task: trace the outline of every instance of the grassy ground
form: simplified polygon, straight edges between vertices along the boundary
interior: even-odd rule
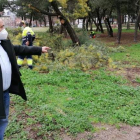
[[[121,122],[127,123],[131,125],[140,125],[140,114],[139,110],[140,102],[139,104],[140,96],[140,88],[138,87],[126,86],[129,82],[121,77],[116,76],[112,74],[104,69],[96,70],[92,70],[85,72],[78,70],[73,70],[65,69],[61,71],[55,71],[48,74],[41,74],[25,69],[21,69],[23,83],[24,83],[28,98],[28,102],[24,102],[21,98],[16,96],[12,96],[11,101],[11,105],[10,122],[7,131],[6,135],[7,139],[11,140],[40,139],[61,139],[61,134],[65,133],[69,135],[72,135],[86,131],[94,132],[97,128],[94,128],[94,124],[99,122],[111,124],[118,124]],[[125,53],[117,53],[112,55],[116,61],[123,60]],[[136,53],[135,52],[136,59],[139,58],[138,55],[137,49],[134,49]]]
[[[26,103],[18,97],[12,96],[10,123],[6,135],[11,140],[19,138],[20,140],[25,139],[34,139],[38,137],[45,140],[53,135],[55,139],[59,133],[75,134],[86,131],[90,131],[94,132],[96,130],[92,124],[96,123],[101,122],[112,124],[116,124],[120,122],[124,122],[132,125],[136,125],[140,124],[139,108],[140,104],[139,102],[140,98],[139,91],[140,93],[140,89],[138,86],[137,88],[126,86],[128,82],[120,77],[117,77],[104,71],[104,69],[93,71],[83,72],[79,70],[71,70],[55,71],[48,74],[41,74],[25,69],[21,70],[23,76],[22,77],[28,97],[28,101]]]
[[[45,32],[50,28],[46,27],[34,27],[32,28],[34,32]]]
[[[140,55],[140,48],[139,50],[140,44],[135,44],[130,47],[124,46],[124,50],[125,48],[124,52],[122,52],[112,53],[111,56],[112,57],[114,61],[118,62],[122,65],[128,67],[136,66],[140,66],[140,58],[139,53]]]
[[[63,140],[62,136],[63,134],[68,135],[76,139],[76,135],[83,132],[87,131],[93,133],[97,130],[95,123],[102,123],[113,124],[119,127],[119,123],[126,123],[132,125],[140,125],[140,101],[140,86],[133,87],[128,79],[117,75],[116,72],[119,69],[139,67],[139,44],[136,44],[129,47],[124,46],[124,51],[120,52],[112,52],[110,55],[113,59],[117,66],[117,68],[111,71],[107,68],[103,68],[95,70],[91,70],[84,72],[80,70],[76,69],[67,69],[51,71],[49,74],[44,73],[44,74],[36,72],[26,69],[21,69],[22,76],[22,80],[24,84],[28,97],[28,101],[24,102],[19,96],[11,95],[11,100],[9,124],[6,134],[6,140],[26,140],[24,139],[33,140],[35,139],[40,140]],[[140,78],[137,77],[135,80],[140,84]],[[87,139],[90,137],[89,135]]]

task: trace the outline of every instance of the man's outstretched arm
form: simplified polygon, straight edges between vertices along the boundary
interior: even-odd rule
[[[45,46],[41,47],[29,46],[27,46],[13,45],[16,55],[41,55],[41,53],[47,53],[50,48]]]

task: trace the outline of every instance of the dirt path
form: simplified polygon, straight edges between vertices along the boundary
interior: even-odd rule
[[[122,33],[121,39],[121,43],[119,45],[117,42],[117,38],[116,40],[117,36],[117,33],[114,33],[114,37],[108,37],[107,33],[103,33],[105,34],[101,34],[97,35],[96,39],[105,43],[109,45],[107,46],[114,47],[121,45],[126,46],[131,46],[133,44],[140,43],[140,35],[138,35],[137,40],[137,42],[134,42],[134,33]]]
[[[94,133],[89,132],[81,133],[83,134],[78,134],[78,136],[74,138],[72,138],[69,136],[63,134],[62,137],[63,140],[140,140],[140,127],[132,127],[128,125],[122,124],[118,129],[114,126],[102,124],[97,124],[95,125],[94,125],[98,131]]]
[[[108,71],[113,72],[115,71],[116,75],[121,76],[128,80],[129,82],[129,84],[128,85],[136,87],[136,86],[140,86],[140,82],[139,84],[136,80],[136,78],[140,78],[140,67],[133,67],[135,68],[130,68],[116,69],[109,68]]]
[[[104,125],[106,126],[103,126],[107,129],[103,131],[102,131],[98,133],[98,132],[94,134],[94,138],[91,140],[140,140],[140,127],[132,127],[128,125],[123,124],[123,126],[122,124],[118,130],[115,126]]]

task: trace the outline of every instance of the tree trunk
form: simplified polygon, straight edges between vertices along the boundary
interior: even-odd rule
[[[63,34],[64,32],[64,36],[66,39],[67,35],[67,32],[64,26],[61,24],[60,28],[60,32],[58,33]]]
[[[131,29],[130,28],[130,15],[128,15],[128,19],[127,26],[127,30]]]
[[[29,27],[31,27],[32,23],[32,19],[33,15],[31,11],[30,18]]]
[[[107,18],[108,26],[109,26],[110,36],[113,37],[113,31],[110,23],[109,18]]]
[[[108,35],[109,37],[113,37],[113,31],[109,21],[109,18],[107,16],[105,19],[105,24],[107,28]]]
[[[100,28],[94,19],[93,20],[93,21],[96,27],[96,31],[101,31]]]
[[[49,25],[49,32],[52,33],[53,32],[53,28],[51,16],[48,15]]]
[[[46,20],[45,16],[43,16],[44,25],[46,28]]]
[[[73,20],[73,25],[75,25],[75,20]]]
[[[94,30],[93,29],[92,26],[92,22],[93,24],[91,17],[90,19],[90,31]]]
[[[107,22],[107,18],[106,17],[104,21],[107,29],[108,36],[110,36],[110,34],[109,27]]]
[[[51,2],[51,4],[56,13],[60,16],[60,23],[63,18],[64,23],[63,21],[63,24],[69,34],[71,38],[73,43],[75,44],[73,45],[80,45],[79,39],[78,38],[75,32],[71,26],[69,22],[64,16],[58,8],[57,2],[56,1],[52,1],[54,2]]]
[[[132,17],[132,23],[134,23],[134,17]]]
[[[40,26],[41,28],[41,21],[39,21]]]
[[[140,31],[140,24],[138,22],[138,27]]]
[[[117,16],[118,28],[117,41],[118,44],[120,44],[121,35],[122,29],[121,15],[120,3],[118,1],[116,5],[117,7]]]
[[[99,24],[101,31],[101,33],[105,33],[104,32],[101,21],[102,19],[100,17],[99,12],[99,8],[96,9],[97,15],[97,16]]]
[[[134,41],[137,42],[137,37],[138,27],[140,16],[140,11],[139,11],[136,22],[135,23],[135,28]]]
[[[86,29],[88,32],[88,27],[90,19],[91,18],[87,18],[86,23]]]
[[[124,15],[124,20],[125,26],[127,22],[126,21],[126,15]]]
[[[78,20],[78,26],[79,24],[79,18]]]
[[[82,27],[84,31],[86,29],[85,26],[86,17],[85,19],[84,17],[83,22],[83,27]]]
[[[123,14],[121,17],[122,24],[124,24],[124,18],[125,18]]]
[[[112,25],[114,22],[114,18],[112,16]]]
[[[35,22],[37,28],[37,19]]]

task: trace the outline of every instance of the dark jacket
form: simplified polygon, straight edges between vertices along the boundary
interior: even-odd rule
[[[41,47],[25,46],[15,46],[11,44],[10,40],[2,40],[1,43],[1,45],[7,53],[9,57],[10,63],[11,61],[12,71],[12,75],[11,84],[9,90],[9,92],[20,96],[25,100],[27,100],[26,94],[22,83],[20,78],[20,74],[17,64],[16,55],[41,55],[42,49]],[[1,66],[0,68],[0,119],[4,119],[6,117],[5,115],[5,111],[3,97],[3,85],[2,81],[3,83],[2,77]]]

